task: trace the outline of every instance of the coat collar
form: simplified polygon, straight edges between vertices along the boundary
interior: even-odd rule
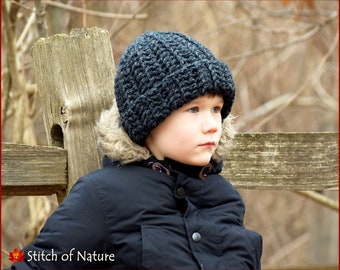
[[[197,166],[187,165],[168,158],[166,158],[163,160],[158,160],[155,156],[150,156],[147,160],[139,161],[132,164],[136,165],[149,168],[170,175],[177,175],[180,173],[194,178],[198,178],[203,180],[209,175],[215,174],[219,174],[222,170],[223,165],[223,161],[216,162],[215,160],[211,159],[210,163],[204,166]],[[112,160],[106,156],[104,156],[103,161],[103,167],[112,166],[116,167],[123,166],[118,162]]]
[[[163,173],[170,175],[177,175],[180,173],[186,175],[190,177],[197,178],[204,180],[208,175],[214,174],[218,174],[222,171],[223,161],[217,162],[211,159],[210,163],[204,166],[197,166],[187,165],[168,158],[166,158],[163,160],[159,160],[153,156],[152,156],[146,160],[138,163],[145,167],[152,168],[153,170],[157,170]]]

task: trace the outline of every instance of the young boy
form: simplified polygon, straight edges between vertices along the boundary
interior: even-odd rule
[[[174,32],[146,32],[134,41],[122,56],[115,79],[115,101],[111,109],[103,113],[98,124],[98,144],[104,155],[104,168],[80,178],[60,207],[47,221],[36,240],[25,248],[25,261],[13,265],[12,269],[183,269],[228,269],[232,270],[259,269],[262,250],[262,239],[260,235],[244,228],[243,219],[245,211],[243,201],[234,187],[220,175],[224,153],[233,133],[229,114],[234,100],[235,90],[233,79],[227,65],[220,61],[204,46],[188,36]]]

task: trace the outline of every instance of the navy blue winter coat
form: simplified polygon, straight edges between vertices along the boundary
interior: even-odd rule
[[[11,269],[150,269],[154,270],[167,269],[207,269],[211,270],[226,269],[232,270],[261,269],[260,262],[262,250],[262,239],[260,235],[244,228],[243,221],[245,208],[242,199],[234,187],[219,174],[222,164],[212,162],[212,166],[202,168],[187,166],[168,160],[160,162],[152,158],[145,161],[120,167],[111,162],[105,162],[104,168],[93,172],[79,179],[61,205],[48,219],[36,240],[24,248],[26,258],[24,262],[14,264]]]

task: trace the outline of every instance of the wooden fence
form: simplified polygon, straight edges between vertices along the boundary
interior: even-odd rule
[[[97,151],[94,127],[102,110],[110,107],[112,103],[115,68],[108,31],[98,28],[89,29],[73,29],[70,35],[55,35],[46,39],[41,39],[35,43],[31,51],[38,90],[41,96],[44,113],[45,128],[48,135],[48,146],[34,146],[2,143],[2,196],[23,195],[47,195],[56,194],[60,203],[77,179],[91,171],[101,167],[101,154]],[[250,189],[292,190],[319,202],[338,211],[338,202],[322,195],[320,191],[338,189],[338,133],[250,133],[237,135],[224,166],[222,174],[233,183],[236,187]]]
[[[333,190],[338,189],[338,137],[336,133],[252,133],[236,135],[235,147],[231,148],[230,154],[224,163],[223,175],[239,188],[256,189],[293,190],[320,202],[338,211],[338,204],[316,191]],[[3,195],[50,195],[56,193],[62,199],[71,184],[68,178],[72,169],[68,164],[68,151],[62,148],[50,146],[34,146],[2,143],[2,172],[3,176],[2,183],[2,189]],[[91,153],[87,158],[87,162],[93,161]]]

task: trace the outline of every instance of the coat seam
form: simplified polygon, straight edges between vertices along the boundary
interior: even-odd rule
[[[104,225],[105,229],[106,240],[106,244],[105,249],[107,249],[107,247],[110,242],[111,237],[110,239],[109,227],[106,212],[108,211],[106,208],[102,194],[100,187],[97,184],[94,178],[90,175],[88,175],[88,176],[96,190],[97,191],[99,200],[98,200],[101,206],[102,211],[101,212]]]

